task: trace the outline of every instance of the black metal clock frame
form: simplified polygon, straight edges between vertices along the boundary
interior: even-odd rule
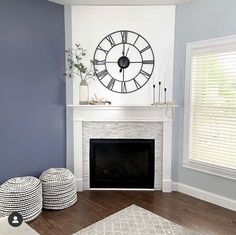
[[[117,93],[126,94],[134,92],[142,88],[148,82],[151,77],[154,70],[155,60],[154,54],[152,49],[150,45],[146,39],[141,35],[133,31],[127,30],[119,30],[114,32],[113,32],[103,38],[99,43],[94,53],[93,61],[95,73],[98,79],[104,87],[112,91]],[[121,82],[110,74],[107,68],[107,63],[117,63],[120,68],[120,72],[123,72],[123,85],[121,85],[121,91],[112,90],[116,81]],[[107,57],[111,49],[119,45],[126,45],[130,45],[126,52],[126,56],[124,53],[124,49],[123,48],[122,56],[116,61],[111,62],[107,61]],[[139,71],[135,76],[128,80],[124,81],[124,70],[129,67],[130,63],[141,63],[141,67]],[[127,56],[130,46],[134,47],[140,53],[141,61],[134,62],[129,60]],[[148,45],[141,50],[135,45],[139,38],[142,38],[146,43]],[[132,80],[135,82],[136,89],[127,92],[126,83]],[[104,60],[98,60],[95,58],[98,50],[102,51],[106,54]],[[120,32],[122,39],[120,43],[116,43],[112,37],[112,35]],[[144,60],[142,53],[150,49],[152,59],[148,60]],[[133,43],[127,42],[128,33],[131,33],[137,35],[136,39]],[[135,80],[140,73],[146,78],[146,81],[141,85]],[[101,47],[101,43],[106,39],[112,46],[107,50]],[[151,73],[146,72],[143,68],[143,64],[152,64]],[[106,85],[101,81],[108,73],[111,78],[110,82]],[[96,66],[105,64],[105,69],[101,71],[97,71]]]

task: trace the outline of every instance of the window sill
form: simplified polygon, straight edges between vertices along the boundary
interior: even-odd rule
[[[222,167],[215,165],[202,162],[193,160],[189,161],[184,161],[183,163],[183,167],[210,174],[226,178],[234,180],[236,180],[236,169],[226,168],[227,167]]]

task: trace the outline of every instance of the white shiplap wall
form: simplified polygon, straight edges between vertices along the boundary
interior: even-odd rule
[[[122,30],[128,30],[136,32],[140,34],[148,41],[152,48],[155,56],[155,67],[153,75],[145,86],[138,91],[128,94],[121,94],[113,92],[103,86],[97,79],[89,81],[89,87],[90,97],[94,97],[95,92],[98,97],[103,97],[111,101],[113,105],[119,105],[123,106],[128,105],[150,105],[153,100],[153,95],[152,91],[153,79],[157,85],[158,81],[162,81],[162,85],[167,87],[167,100],[172,101],[173,69],[174,44],[175,22],[175,6],[71,6],[72,32],[72,44],[79,43],[87,50],[87,63],[93,58],[94,52],[100,41],[107,35],[115,31]],[[78,103],[79,97],[79,79],[74,79],[74,104]],[[163,100],[164,87],[162,87],[162,102]]]

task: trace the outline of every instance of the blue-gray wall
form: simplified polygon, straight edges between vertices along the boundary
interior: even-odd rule
[[[66,160],[65,154],[66,150],[65,143],[65,82],[63,77],[64,67],[64,7],[47,1],[48,0],[0,0],[0,183],[13,176],[33,175],[37,176],[44,170],[50,167],[64,167]]]
[[[236,183],[235,181],[188,169],[182,167],[183,149],[183,117],[184,91],[185,69],[185,47],[187,42],[190,42],[225,36],[236,34],[236,0],[200,0],[193,3],[179,6],[177,7],[176,16],[176,30],[175,53],[174,87],[174,91],[173,95],[175,103],[179,105],[176,111],[176,116],[173,125],[173,159],[172,172],[173,180],[179,182],[211,192],[234,199],[236,199]]]

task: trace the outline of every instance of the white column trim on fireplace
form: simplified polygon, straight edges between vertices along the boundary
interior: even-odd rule
[[[74,125],[73,134],[73,146],[74,172],[76,180],[77,186],[77,191],[83,191],[83,163],[82,140],[82,125],[84,121],[89,122],[95,121],[98,122],[106,122],[110,121],[112,122],[116,121],[121,122],[163,122],[163,151],[162,180],[162,192],[172,192],[171,185],[172,185],[171,178],[171,153],[172,131],[172,115],[173,109],[176,105],[145,106],[111,106],[73,105],[66,105],[73,109],[73,121]]]
[[[163,155],[162,178],[162,191],[165,192],[171,192],[172,190],[171,185],[172,187],[171,173],[171,169],[172,151],[172,122],[164,121],[163,124]]]
[[[79,191],[83,191],[83,157],[82,141],[82,121],[76,121],[78,122],[74,122],[74,133],[73,137],[74,144],[73,142],[74,150],[74,169],[74,173],[76,181],[77,189]]]

